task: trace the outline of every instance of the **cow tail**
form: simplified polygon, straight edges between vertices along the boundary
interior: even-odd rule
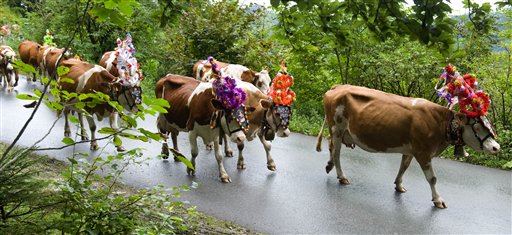
[[[321,147],[323,134],[323,130],[326,122],[327,117],[325,115],[324,120],[320,129],[320,131],[317,137],[317,141],[316,150],[317,152],[321,152],[322,151]]]

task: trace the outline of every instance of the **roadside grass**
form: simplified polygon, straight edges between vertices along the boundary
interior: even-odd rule
[[[178,225],[187,227],[178,228],[170,233],[177,234],[259,234],[232,222],[219,219],[197,211],[195,207],[182,203],[178,203],[172,204],[172,210],[165,208],[151,207],[151,205],[161,205],[161,198],[154,198],[155,202],[145,202],[142,206],[146,206],[148,210],[156,210],[159,216],[150,216],[155,214],[153,213],[148,213],[149,216],[143,216],[138,222],[141,226],[133,232],[141,234],[153,234],[152,231],[159,231],[158,228],[162,223],[161,218],[168,218],[171,220],[185,220]],[[37,215],[18,220],[19,219],[0,220],[0,234],[27,233],[29,234],[42,232],[51,234],[60,232],[54,229],[47,229],[47,224],[57,224],[63,217],[62,211],[53,207],[49,207],[41,211],[37,212]],[[29,158],[34,159],[41,159],[27,169],[29,171],[37,171],[34,177],[41,181],[47,182],[39,191],[46,192],[50,191],[54,193],[42,195],[40,197],[47,197],[52,195],[61,193],[56,185],[64,183],[67,179],[71,165],[46,155],[42,156],[30,152]],[[142,194],[140,190],[132,188],[122,183],[117,183],[115,187],[115,192],[124,194],[128,197],[136,197]],[[92,183],[93,187],[101,187],[104,185],[111,185],[111,182],[102,177],[94,177]],[[6,183],[0,182],[0,190],[8,190],[4,187],[11,187]],[[34,206],[31,201],[24,201],[24,207],[29,208]],[[0,152],[4,152],[7,146],[5,143],[0,143]],[[38,217],[38,223],[29,220],[34,217]],[[95,190],[85,191],[85,194],[89,194]],[[111,210],[117,205],[110,205]],[[65,203],[75,203],[77,202],[69,201]],[[167,215],[162,216],[160,215],[167,213]],[[150,201],[154,197],[149,197]]]

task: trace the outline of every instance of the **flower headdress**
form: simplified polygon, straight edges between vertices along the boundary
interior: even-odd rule
[[[236,80],[231,78],[228,76],[222,77],[216,61],[213,57],[209,57],[208,60],[212,65],[213,77],[214,79],[212,83],[214,96],[221,101],[225,109],[236,110],[242,106],[246,99],[246,94],[241,88],[237,87]]]
[[[445,79],[445,86],[439,89],[438,90],[438,96],[447,99],[450,105],[454,105],[458,102],[461,111],[471,118],[474,118],[480,116],[484,116],[489,108],[490,100],[488,96],[484,91],[480,90],[475,91],[475,89],[478,85],[475,74],[468,74],[461,76],[457,71],[455,66],[450,64],[444,68],[444,72],[438,80]]]
[[[125,40],[117,39],[117,46],[115,54],[117,59],[117,63],[116,68],[119,74],[119,79],[125,84],[132,86],[139,86],[144,77],[140,69],[140,65],[137,60],[134,56],[136,50],[132,42],[131,34],[127,32]]]
[[[293,77],[287,71],[286,60],[282,60],[280,69],[278,73],[272,82],[272,86],[269,89],[269,95],[272,99],[275,104],[278,105],[290,106],[295,99],[296,95],[290,88],[293,84]]]

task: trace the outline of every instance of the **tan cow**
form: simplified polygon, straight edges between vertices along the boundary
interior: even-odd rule
[[[267,70],[263,70],[259,72],[254,71],[242,65],[236,64],[230,64],[218,61],[216,62],[223,76],[228,76],[235,79],[251,83],[259,89],[265,94],[267,94],[270,85],[271,79]],[[212,66],[207,60],[200,60],[195,63],[193,68],[193,72],[195,79],[205,82],[211,81],[210,80],[212,72],[211,70]]]
[[[214,142],[214,150],[219,169],[219,176],[222,182],[229,183],[231,180],[224,167],[223,162],[223,157],[220,150],[219,139],[223,132],[229,134],[231,142],[241,143],[245,140],[245,136],[239,123],[232,119],[232,115],[246,115],[244,110],[230,110],[224,109],[221,102],[215,98],[212,92],[212,83],[203,83],[190,77],[175,75],[168,75],[158,81],[155,88],[155,95],[168,101],[170,105],[166,113],[162,113],[158,116],[157,123],[157,128],[162,135],[166,139],[168,133],[174,131],[181,131],[188,132],[192,158],[191,162],[195,169],[198,152],[197,137],[202,137],[204,144]],[[189,175],[195,174],[195,170],[186,168]],[[166,140],[162,150],[168,150]]]
[[[437,179],[433,170],[431,160],[451,144],[462,142],[477,151],[495,154],[499,151],[500,146],[495,140],[495,133],[486,117],[474,119],[469,119],[464,115],[450,110],[442,106],[423,99],[404,97],[358,86],[340,85],[332,88],[324,94],[325,121],[328,125],[331,138],[329,142],[330,158],[326,167],[327,174],[335,165],[338,179],[341,184],[349,184],[349,181],[341,169],[340,158],[341,143],[352,148],[356,146],[370,152],[397,153],[403,154],[400,168],[395,181],[397,192],[405,192],[406,190],[402,184],[402,177],[414,157],[419,164],[431,188],[433,204],[440,209],[447,207],[436,188]],[[318,138],[317,151],[320,151],[323,125]]]
[[[16,59],[16,54],[12,48],[8,46],[0,46],[0,85],[3,81],[7,87],[7,89],[9,92],[13,90],[14,87],[18,85],[18,80],[19,78],[17,69],[14,68],[12,64]]]
[[[24,41],[19,44],[18,50],[20,55],[20,57],[21,61],[25,63],[33,66],[36,70],[38,69],[39,65],[37,61],[39,50],[41,46],[41,45],[35,42],[29,41]],[[32,81],[36,81],[36,75],[34,72],[32,75]],[[29,78],[29,76],[27,76],[27,81]]]
[[[73,83],[68,82],[63,79],[59,78],[59,84],[62,90],[79,93],[93,93],[100,92],[110,96],[110,100],[117,101],[127,110],[134,112],[138,111],[137,105],[140,104],[141,97],[141,92],[140,87],[126,87],[116,81],[116,78],[109,73],[103,67],[73,59],[63,61],[60,65],[69,68],[69,72],[61,77],[73,79]],[[116,110],[106,103],[100,103],[92,108],[86,107],[86,111],[91,114],[96,116],[100,121],[105,117],[109,116],[110,126],[114,129],[118,128],[117,120],[119,115]],[[86,116],[88,121],[91,133],[91,150],[95,150],[98,148],[95,136],[96,125],[93,116]],[[64,110],[65,120],[65,136],[70,136],[70,131],[67,116],[73,107],[68,104],[69,109]],[[116,146],[118,151],[125,151],[124,147],[121,145]],[[86,139],[86,135],[82,129],[82,138]],[[83,127],[82,118],[79,118],[81,126]],[[71,103],[76,102],[76,100],[72,100]]]

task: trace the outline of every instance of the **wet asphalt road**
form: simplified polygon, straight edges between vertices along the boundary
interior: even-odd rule
[[[433,207],[430,189],[417,163],[412,163],[404,177],[404,184],[409,191],[404,194],[395,194],[393,182],[399,167],[401,157],[397,154],[371,154],[358,149],[342,148],[342,166],[351,181],[351,185],[345,186],[339,185],[334,170],[328,175],[324,171],[328,157],[327,142],[323,143],[323,152],[319,153],[315,151],[316,138],[294,133],[286,139],[278,138],[273,142],[272,153],[277,166],[277,172],[267,171],[264,150],[258,139],[247,144],[245,153],[247,170],[236,170],[236,158],[226,158],[224,164],[234,183],[222,184],[218,177],[218,170],[213,153],[205,151],[201,142],[195,178],[187,176],[184,165],[173,161],[163,161],[156,157],[160,151],[160,143],[142,143],[124,140],[126,148],[146,147],[145,156],[151,158],[146,164],[130,166],[124,176],[124,182],[139,189],[160,184],[169,187],[196,182],[198,187],[182,195],[181,199],[196,205],[198,210],[239,224],[255,231],[271,234],[335,234],[346,233],[367,234],[371,233],[388,234],[398,233],[403,234],[469,234],[512,234],[512,172],[493,169],[437,158],[432,162],[438,178],[438,188],[449,209],[440,210]],[[0,89],[0,141],[11,142],[32,111],[21,107],[26,102],[15,99],[15,93],[27,93],[40,86],[20,80],[20,84],[14,93],[8,94],[5,89]],[[28,147],[44,135],[57,116],[43,105],[19,143]],[[60,146],[63,135],[63,121],[59,120],[54,131],[39,146],[46,147]],[[180,151],[190,157],[186,132],[179,135]],[[72,148],[47,153],[62,160],[72,155]],[[156,132],[155,117],[149,117],[140,126]],[[90,153],[88,144],[76,146],[77,151]],[[100,128],[109,124],[106,120],[99,124]],[[114,148],[108,147],[105,152],[114,153]],[[106,145],[105,140],[98,145]]]

